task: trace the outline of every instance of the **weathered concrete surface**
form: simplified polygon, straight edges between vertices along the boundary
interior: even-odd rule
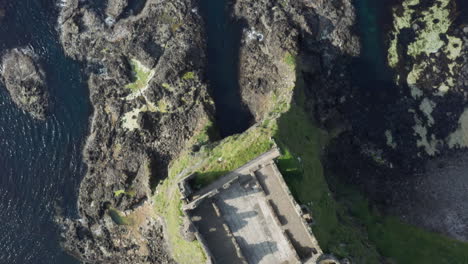
[[[184,205],[184,210],[194,223],[206,246],[212,254],[215,263],[231,263],[231,259],[235,259],[234,263],[241,263],[245,260],[248,263],[315,263],[322,252],[317,242],[303,218],[299,207],[291,196],[290,192],[273,160],[281,154],[276,148],[267,152],[194,194],[188,193],[184,199],[188,204]],[[180,182],[179,186],[184,186],[189,177]]]
[[[193,222],[196,226],[198,230],[202,235],[216,260],[220,263],[233,264],[242,263],[242,259],[237,255],[236,248],[228,233],[223,226],[224,222],[222,218],[218,217],[212,204],[211,200],[206,200],[198,206],[196,210],[194,210],[191,216]]]
[[[255,172],[255,175],[262,186],[266,194],[266,199],[270,199],[274,210],[278,213],[278,217],[283,228],[286,232],[291,240],[292,243],[301,259],[307,259],[312,257],[314,251],[316,252],[319,243],[309,233],[304,231],[308,229],[304,224],[297,211],[296,206],[290,198],[286,188],[285,187],[285,183],[281,181],[281,175],[277,168],[274,164],[270,164]]]
[[[264,194],[259,187],[255,180],[249,176],[245,176],[231,185],[229,189],[221,192],[215,199],[223,217],[235,236],[248,262],[253,263],[265,264],[272,263],[297,263],[296,255],[293,248],[290,247],[287,239],[283,233],[280,226],[276,225],[274,212],[270,208]],[[241,183],[241,181],[247,181],[247,183]]]

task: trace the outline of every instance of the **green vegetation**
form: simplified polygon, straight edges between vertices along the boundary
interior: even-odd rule
[[[116,224],[121,225],[131,225],[133,222],[133,220],[129,217],[124,216],[120,211],[115,208],[112,207],[108,209],[108,213],[111,218]]]
[[[216,140],[219,139],[219,134],[215,125],[212,121],[209,121],[207,125],[205,125],[201,131],[201,132],[194,136],[194,140],[196,145],[201,146],[207,144]]]
[[[156,113],[156,111],[163,113],[167,113],[169,108],[169,105],[166,100],[162,99],[158,101],[156,109],[154,109]]]
[[[205,186],[207,185],[228,172],[240,167],[257,156],[269,150],[273,145],[273,143],[268,136],[270,130],[262,128],[257,128],[244,135],[236,135],[226,139],[223,143],[214,148],[210,151],[211,155],[206,163],[195,171],[198,175],[195,180],[195,185],[201,186]]]
[[[403,223],[399,220],[395,218],[381,215],[376,209],[371,207],[366,199],[358,192],[353,188],[338,183],[336,185],[337,201],[350,213],[344,220],[348,222],[353,221],[357,224],[360,224],[364,233],[369,239],[378,249],[381,254],[397,263],[403,264],[422,263],[468,263],[468,244],[459,242],[441,235],[429,232]]]
[[[191,80],[195,78],[195,73],[191,71],[188,71],[190,72],[186,72],[183,76],[182,79],[185,80]]]
[[[122,189],[116,191],[114,191],[114,195],[115,197],[119,197],[121,195],[126,195],[132,197],[134,197],[136,194],[135,190],[131,189],[127,191]]]
[[[328,133],[318,128],[305,110],[305,102],[302,77],[298,74],[292,102],[290,89],[284,89],[282,94],[276,94],[271,98],[275,106],[263,121],[241,134],[228,137],[218,142],[210,143],[209,131],[213,124],[208,121],[192,139],[192,143],[203,145],[195,154],[188,149],[170,164],[168,177],[156,190],[155,196],[156,212],[166,220],[169,241],[175,260],[179,263],[204,263],[206,258],[198,241],[188,242],[180,236],[179,229],[183,222],[182,204],[177,184],[183,177],[196,172],[195,187],[207,185],[221,176],[237,168],[271,148],[276,143],[282,151],[282,156],[278,159],[277,163],[293,195],[299,203],[310,207],[315,222],[312,228],[324,252],[352,259],[353,263],[381,263],[383,258],[387,258],[389,263],[409,264],[418,263],[468,263],[468,245],[407,225],[392,217],[382,215],[365,200],[362,195],[351,187],[341,184],[338,179],[324,170],[321,160],[322,152],[335,132]],[[300,67],[295,57],[290,54],[285,56],[285,61],[293,71]],[[330,191],[329,186],[333,186],[334,194]]]
[[[125,190],[121,190],[123,189],[115,191],[114,192],[114,196],[117,197],[123,194],[125,194]]]
[[[154,74],[154,70],[149,69],[145,67],[142,63],[135,59],[131,59],[130,62],[132,69],[134,81],[124,87],[129,89],[133,92],[137,92],[147,87],[148,84],[150,80],[153,76]]]
[[[282,150],[282,154],[277,163],[293,195],[298,202],[309,207],[314,217],[315,223],[312,229],[322,248],[326,252],[330,252],[340,257],[351,257],[355,263],[379,263],[379,255],[375,247],[371,245],[360,227],[352,222],[343,221],[347,213],[345,208],[335,201],[326,181],[321,161],[322,149],[326,146],[330,136],[324,131],[315,126],[304,109],[303,104],[304,100],[300,85],[296,89],[297,94],[295,102],[291,106],[288,112],[284,113],[278,120],[278,128],[274,136],[278,145]]]
[[[403,223],[396,218],[382,215],[365,200],[362,195],[350,186],[344,185],[331,176],[330,183],[334,186],[335,194],[330,192],[320,160],[321,150],[327,144],[328,138],[324,132],[313,126],[305,112],[296,105],[292,105],[290,110],[279,119],[277,132],[274,136],[283,153],[277,163],[292,193],[298,202],[309,206],[315,219],[313,230],[324,252],[331,252],[337,256],[350,258],[356,263],[380,263],[381,255],[401,264],[424,263],[468,263],[468,245]]]
[[[198,263],[206,263],[206,257],[200,243],[196,240],[192,242],[186,241],[180,234],[180,228],[183,224],[183,214],[181,209],[182,203],[180,199],[180,194],[177,188],[175,178],[166,180],[162,186],[161,185],[155,197],[156,205],[156,212],[160,215],[164,217],[166,224],[166,229],[169,239],[170,248],[173,256],[177,263],[185,264]]]
[[[170,84],[166,83],[162,83],[162,85],[161,86],[165,89],[169,91],[173,91],[173,88]]]
[[[289,52],[287,52],[284,58],[284,61],[285,63],[293,68],[297,67],[296,66],[296,56],[294,55]]]

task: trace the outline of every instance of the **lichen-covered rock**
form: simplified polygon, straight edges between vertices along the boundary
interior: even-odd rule
[[[462,127],[465,126],[463,117],[468,100],[466,63],[468,48],[466,44],[467,34],[455,22],[453,18],[457,12],[457,6],[449,0],[422,1],[418,0],[406,0],[393,8],[393,28],[390,33],[388,53],[388,63],[396,72],[396,82],[402,93],[408,96],[406,106],[414,121],[413,129],[414,137],[406,134],[402,135],[403,138],[397,138],[401,145],[415,145],[419,148],[418,155],[422,157],[442,155],[452,149],[468,147],[467,143],[464,139]],[[399,130],[393,127],[392,131]]]
[[[1,75],[8,91],[13,101],[17,106],[30,114],[35,118],[43,121],[47,116],[49,104],[49,95],[47,90],[44,71],[38,60],[39,60],[38,56],[30,49],[20,49],[16,48],[6,52],[2,59],[2,66]]]

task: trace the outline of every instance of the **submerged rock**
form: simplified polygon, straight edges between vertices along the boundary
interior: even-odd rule
[[[32,50],[26,49],[12,49],[3,56],[2,63],[2,69],[1,73],[6,87],[12,99],[17,106],[30,114],[37,119],[44,120],[47,114],[49,105],[49,95],[46,86],[45,77],[45,73],[41,65],[39,64],[37,55],[34,54]]]

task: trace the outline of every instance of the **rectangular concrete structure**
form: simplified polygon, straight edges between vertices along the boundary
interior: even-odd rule
[[[212,263],[284,264],[289,263],[315,263],[322,252],[309,227],[302,216],[302,212],[299,206],[295,202],[274,161],[281,153],[275,148],[236,170],[222,177],[210,185],[194,193],[187,183],[191,177],[185,178],[179,185],[185,204],[183,210],[185,214],[194,225],[197,235]]]

